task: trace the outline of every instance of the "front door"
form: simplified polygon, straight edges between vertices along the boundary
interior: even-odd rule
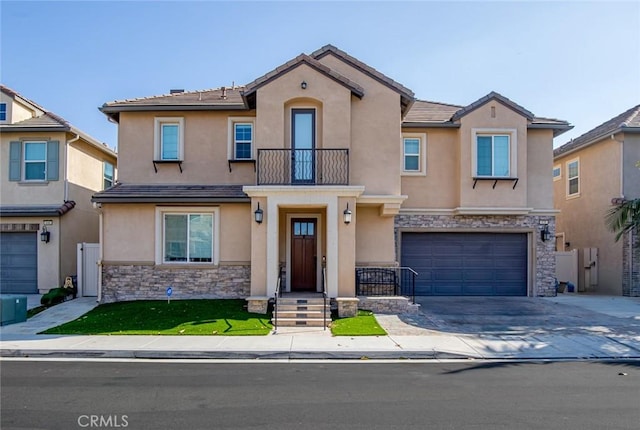
[[[315,109],[292,109],[292,149],[291,153],[292,159],[292,183],[304,184],[306,183],[313,184],[315,181],[315,155],[314,151],[315,147]]]
[[[316,269],[317,259],[316,252],[317,236],[316,219],[298,218],[294,218],[291,222],[291,291],[316,291]]]

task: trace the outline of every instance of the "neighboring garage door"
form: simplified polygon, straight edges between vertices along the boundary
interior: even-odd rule
[[[37,232],[2,232],[0,235],[0,292],[5,293],[38,294],[37,281]]]
[[[402,234],[401,259],[402,266],[410,267],[419,273],[416,282],[416,295],[469,296],[527,296],[527,234],[487,233],[422,233],[406,232]]]

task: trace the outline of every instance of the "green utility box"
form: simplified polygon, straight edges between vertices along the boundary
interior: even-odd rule
[[[0,325],[7,325],[26,321],[27,317],[27,297],[24,295],[4,294],[0,296]]]

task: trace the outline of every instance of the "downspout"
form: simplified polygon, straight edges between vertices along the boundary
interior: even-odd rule
[[[64,148],[64,167],[63,171],[64,171],[63,177],[64,183],[64,200],[66,203],[69,199],[69,188],[68,171],[67,166],[68,168],[68,152],[69,154],[68,146],[72,143],[77,141],[81,138],[77,132],[76,137],[66,141]]]

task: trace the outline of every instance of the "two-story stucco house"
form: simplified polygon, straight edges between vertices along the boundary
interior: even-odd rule
[[[554,294],[554,242],[542,239],[542,231],[554,232],[553,185],[549,172],[553,160],[552,138],[570,128],[567,122],[541,118],[495,92],[465,107],[416,100],[412,91],[332,45],[328,45],[310,54],[296,57],[245,86],[191,92],[173,91],[167,95],[105,103],[101,110],[119,124],[120,184],[93,197],[103,210],[103,270],[102,301],[165,297],[166,288],[172,285],[174,297],[240,297],[248,299],[250,309],[264,312],[279,283],[285,293],[326,291],[343,315],[353,312],[356,295],[356,268],[409,266],[418,272],[416,294],[541,296]]]
[[[2,161],[0,187],[0,292],[5,293],[43,293],[62,284],[66,276],[76,275],[77,243],[99,242],[99,213],[92,207],[91,195],[112,185],[115,180],[117,155],[113,150],[76,128],[60,117],[5,86],[0,86],[0,128],[1,138],[0,157]]]
[[[640,296],[640,253],[637,234],[627,234],[616,243],[614,233],[607,228],[605,217],[608,211],[618,202],[640,198],[640,171],[636,165],[640,158],[640,105],[637,105],[554,150],[553,169],[555,205],[558,210],[556,234],[558,250],[578,249],[578,281],[580,291],[627,296]]]

